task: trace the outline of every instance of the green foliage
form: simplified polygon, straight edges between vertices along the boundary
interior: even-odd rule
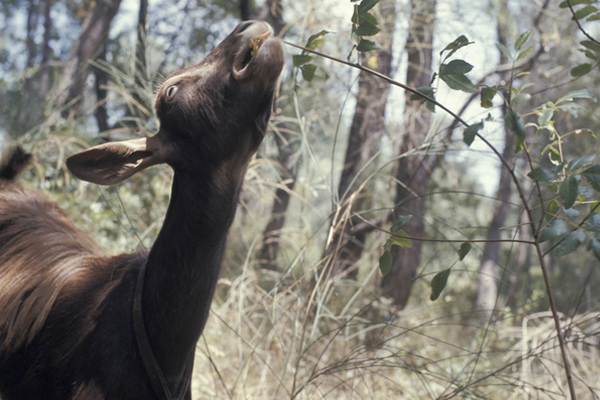
[[[390,229],[390,235],[383,247],[384,251],[383,255],[380,257],[379,262],[380,269],[383,275],[387,274],[391,271],[391,267],[393,260],[393,258],[390,251],[392,246],[396,245],[402,248],[411,248],[411,241],[405,236],[409,236],[400,227],[411,219],[412,215],[399,215]]]
[[[474,139],[477,134],[483,127],[483,122],[473,124],[466,128],[464,132],[463,133],[463,140],[467,146],[470,146],[474,140]]]
[[[292,56],[293,66],[297,68],[301,71],[303,79],[309,82],[311,82],[316,79],[321,81],[329,78],[328,74],[321,68],[313,64],[314,57],[304,50],[303,50],[301,54]],[[308,49],[314,50],[323,44],[325,40],[324,36],[331,32],[322,29],[321,31],[310,36],[307,41],[304,47]],[[295,85],[297,91],[300,87]]]
[[[424,97],[414,93],[410,97],[411,101],[419,100],[421,105],[422,103],[427,102],[426,106],[431,112],[435,112],[435,104],[428,100]],[[435,88],[428,86],[426,87],[421,87],[417,89],[417,91],[432,99],[435,99]]]
[[[377,26],[378,22],[375,16],[369,12],[380,0],[363,0],[358,4],[358,0],[354,0],[354,12],[351,18],[352,26],[352,32],[351,36],[354,43],[355,43],[348,57],[350,59],[355,48],[360,53],[381,49],[381,46],[372,40],[365,39],[365,37],[374,36],[380,32],[380,28]]]
[[[441,293],[446,286],[449,275],[452,268],[449,268],[435,275],[431,282],[431,287],[432,291],[430,297],[430,301],[434,301],[438,299]]]
[[[600,10],[597,6],[598,4],[598,0],[571,0],[569,1],[565,0],[558,6],[563,9],[570,9],[569,4],[573,12],[573,18],[578,20],[592,22],[600,20]],[[600,44],[598,41],[586,40],[579,41],[581,46],[580,51],[589,59],[594,63],[581,63],[571,69],[570,73],[573,78],[578,78],[588,74],[600,63]]]

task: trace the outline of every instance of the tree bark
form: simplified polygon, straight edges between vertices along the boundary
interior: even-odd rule
[[[411,5],[411,12],[409,24],[409,34],[406,47],[408,55],[407,85],[414,88],[429,86],[431,77],[432,43],[436,4],[436,0],[412,0]],[[425,212],[425,196],[427,183],[430,173],[426,156],[412,156],[400,158],[396,177],[400,183],[397,187],[394,215],[409,214],[414,216],[402,227],[412,237],[422,237],[424,230],[423,216]],[[393,259],[391,271],[383,278],[381,283],[385,295],[390,297],[395,305],[402,310],[406,305],[417,273],[422,245],[422,241],[412,241],[412,247],[404,249],[397,246],[392,247],[391,252]],[[419,102],[408,100],[411,94],[407,93],[405,102],[404,135],[400,150],[400,155],[420,146],[427,134],[430,123],[430,112],[424,107],[419,107]]]
[[[95,54],[106,37],[112,20],[117,12],[122,0],[97,0],[96,4],[92,10],[87,16],[83,22],[79,37],[72,48],[69,58],[65,64],[59,82],[57,95],[58,105],[63,106],[71,102],[76,102],[83,92],[85,80],[90,69],[88,62]]]
[[[107,93],[106,86],[108,82],[108,75],[106,71],[95,66],[93,69],[95,77],[96,106],[94,112],[96,119],[99,132],[103,132],[108,131],[109,127],[108,122],[108,116],[106,107]],[[99,63],[106,62],[106,43],[101,46],[100,53],[96,59]]]
[[[240,19],[243,21],[250,20],[251,18],[250,5],[250,0],[240,0]]]
[[[45,98],[50,86],[50,67],[51,49],[49,45],[52,31],[52,21],[50,16],[50,12],[53,4],[53,0],[45,0],[44,17],[44,29],[42,49],[42,57],[40,79],[38,94],[38,99],[41,103]]]
[[[148,108],[150,105],[145,96],[146,91],[144,90],[148,81],[150,80],[147,69],[146,46],[146,39],[148,27],[148,0],[140,0],[140,4],[138,17],[136,49],[135,88],[133,95],[134,99],[140,104]],[[143,120],[146,118],[144,112],[137,107],[134,107],[135,115],[139,120]]]
[[[279,154],[278,161],[280,168],[279,180],[281,185],[276,191],[271,213],[270,219],[263,233],[263,241],[259,258],[261,267],[266,269],[277,270],[277,256],[279,252],[279,248],[281,236],[281,230],[285,222],[285,218],[290,200],[290,193],[294,187],[298,170],[298,161],[295,156],[298,150],[298,145],[291,128],[282,123],[279,134],[275,138]],[[268,0],[265,4],[268,10],[268,16],[271,24],[276,35],[280,35],[285,25],[282,13],[283,12],[281,0]]]
[[[333,220],[330,235],[332,239],[328,241],[323,256],[326,260],[325,273],[334,275],[344,272],[351,278],[356,276],[356,269],[351,269],[362,255],[367,231],[354,232],[352,228],[361,220],[350,217],[353,210],[362,210],[371,208],[372,200],[366,195],[368,189],[363,190],[362,194],[353,195],[362,183],[361,179],[356,179],[361,171],[378,151],[382,135],[385,129],[385,109],[389,92],[389,84],[370,74],[362,72],[359,76],[356,107],[349,133],[348,142],[343,168],[338,186],[336,203],[340,212],[334,214],[339,217]],[[376,38],[383,49],[361,54],[362,63],[387,76],[391,75],[392,49],[392,40],[396,16],[394,1],[383,1],[379,3],[382,29]],[[347,207],[351,210],[341,211]]]
[[[497,241],[500,240],[502,235],[501,229],[505,224],[509,209],[509,203],[512,192],[512,182],[510,172],[502,166],[497,194],[497,205],[494,211],[492,219],[488,228],[487,240],[491,240],[485,243],[482,259],[480,263],[477,288],[477,294],[475,302],[475,310],[479,311],[478,318],[483,324],[491,318],[496,307],[496,303],[498,294],[498,289],[496,281],[498,270],[498,262],[500,255],[501,243]],[[509,130],[505,130],[505,147],[503,151],[503,158],[509,158],[513,155],[512,146],[513,135]]]

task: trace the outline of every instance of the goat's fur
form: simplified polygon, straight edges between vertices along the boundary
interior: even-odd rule
[[[30,156],[17,147],[0,166],[0,398],[4,400],[32,399],[41,400],[140,400],[157,399],[137,348],[132,320],[134,295],[139,271],[146,263],[141,312],[154,356],[172,393],[183,393],[187,400],[191,400],[191,390],[186,379],[186,366],[205,324],[218,277],[227,232],[233,219],[247,164],[262,140],[270,114],[277,79],[283,66],[283,46],[266,23],[245,22],[241,24],[197,66],[184,69],[171,75],[158,91],[155,106],[161,125],[154,137],[105,144],[91,148],[67,158],[67,167],[79,178],[98,184],[115,184],[152,165],[166,162],[174,171],[171,199],[162,229],[150,251],[112,256],[105,255],[89,236],[74,226],[67,214],[42,194],[15,182],[17,175],[27,167]]]

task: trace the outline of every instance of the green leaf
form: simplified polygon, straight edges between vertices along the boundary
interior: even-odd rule
[[[545,108],[542,108],[538,116],[537,122],[540,127],[544,127],[545,126],[551,121],[554,114],[554,109],[543,107]]]
[[[507,114],[505,118],[505,124],[506,128],[510,130],[514,134],[513,145],[513,149],[516,154],[523,148],[526,137],[526,132],[524,127],[518,116],[515,112],[511,110]]]
[[[363,0],[358,7],[358,13],[361,14],[362,14],[366,12],[375,6],[379,1],[380,0]]]
[[[518,51],[519,51],[522,46],[527,43],[531,36],[531,32],[529,31],[525,31],[527,32],[523,32],[517,39],[515,43],[515,50]]]
[[[560,208],[559,202],[555,199],[553,199],[546,207],[545,209],[547,221],[548,220],[554,219],[557,214]]]
[[[449,52],[444,59],[445,60],[447,59],[454,54],[457,50],[473,43],[474,42],[469,42],[467,38],[463,35],[461,35],[456,39],[452,42],[447,45],[440,53],[440,57],[445,51],[449,51]]]
[[[596,155],[594,154],[590,154],[592,155],[583,156],[575,159],[569,162],[567,167],[567,171],[569,172],[573,172],[579,170],[580,168],[589,164],[593,161]]]
[[[588,5],[580,9],[575,12],[575,17],[578,19],[583,19],[587,17],[589,15],[598,11],[598,9],[592,5]]]
[[[590,4],[595,0],[570,0],[570,2],[571,6],[575,6],[581,4]],[[564,1],[560,3],[559,7],[562,8],[568,8],[569,6],[567,0],[564,0]]]
[[[472,144],[476,135],[483,126],[483,122],[473,124],[468,127],[467,127],[463,133],[463,141],[469,146]]]
[[[459,259],[461,262],[470,251],[472,246],[471,245],[469,242],[465,242],[461,244],[457,252],[458,254]]]
[[[321,44],[324,42],[324,39],[319,39],[324,36],[330,32],[326,30],[323,30],[319,32],[310,36],[306,43],[305,47],[311,49],[315,49]]]
[[[600,191],[600,164],[596,164],[592,166],[583,171],[582,171],[581,175],[585,177],[590,184],[596,191]]]
[[[363,12],[365,13],[361,13],[358,17],[358,25],[361,25],[366,23],[374,25],[378,25],[378,22],[375,16],[368,12]]]
[[[570,219],[570,220],[579,216],[580,212],[580,211],[574,208],[570,208],[572,209],[563,209],[564,212],[568,219]]]
[[[589,243],[588,246],[588,250],[592,250],[593,253],[598,260],[600,260],[600,243],[596,238],[592,238]]]
[[[585,228],[586,230],[596,232],[600,232],[600,214],[596,213],[595,214],[591,214],[588,219],[588,221]]]
[[[588,63],[583,63],[571,69],[570,73],[572,77],[579,77],[584,75],[591,71],[592,65]]]
[[[391,231],[395,233],[400,229],[400,227],[410,220],[412,217],[412,215],[398,215],[395,222],[394,223],[391,228]]]
[[[465,74],[469,72],[473,69],[473,66],[463,60],[453,60],[447,64],[440,64],[439,74],[440,76],[444,75]]]
[[[368,22],[362,22],[355,31],[354,33],[357,35],[362,36],[373,36],[380,32],[380,28],[379,28],[375,25]]]
[[[574,204],[577,198],[578,190],[578,184],[576,178],[573,176],[569,176],[564,180],[560,186],[559,193],[560,196],[563,201],[563,205],[565,209],[571,208]]]
[[[580,89],[578,90],[572,91],[561,97],[554,103],[557,104],[557,105],[561,103],[566,101],[570,102],[578,98],[589,99],[596,100],[595,96],[594,96],[590,93],[588,89]]]
[[[294,55],[292,56],[293,62],[293,66],[296,67],[306,64],[312,61],[312,56],[306,55]]]
[[[568,231],[568,227],[565,221],[559,219],[550,223],[541,233],[539,238],[539,242],[541,243],[546,241],[557,237],[564,234]]]
[[[600,13],[597,13],[592,15],[587,18],[587,22],[591,22],[600,20]]]
[[[495,87],[483,87],[481,91],[481,107],[485,108],[489,108],[493,107],[492,99],[493,99],[497,92],[497,88]]]
[[[585,49],[580,49],[579,51],[583,52],[586,56],[588,58],[595,62],[598,61],[598,57],[597,54],[589,50]]]
[[[361,39],[356,49],[360,52],[366,52],[380,49],[381,47],[380,45],[372,41],[364,39]]]
[[[391,270],[392,262],[393,261],[391,253],[387,250],[386,250],[380,258],[379,261],[380,271],[381,271],[383,275],[387,275]]]
[[[435,301],[439,296],[443,290],[446,286],[447,282],[451,269],[449,268],[435,275],[431,282],[432,292],[430,298],[431,301]]]
[[[543,168],[539,167],[537,167],[528,173],[527,176],[532,179],[536,181],[547,182],[551,181],[554,177],[553,173]]]
[[[581,45],[595,52],[600,53],[600,44],[597,43],[589,40],[585,40],[580,42]]]
[[[408,236],[407,233],[400,229],[398,229],[398,230],[394,232],[394,236],[391,236],[389,240],[389,245],[396,245],[402,248],[410,248],[411,246],[411,240],[405,237],[395,236],[395,235],[407,236]]]
[[[306,81],[311,82],[315,76],[315,74],[317,67],[313,64],[305,64],[307,65],[302,65],[300,68],[302,72],[303,77]]]
[[[555,253],[556,257],[561,257],[574,251],[584,242],[586,238],[586,234],[579,230],[575,230],[568,234],[563,240],[557,247]]]
[[[516,60],[517,61],[519,61],[525,58],[530,52],[536,48],[535,44],[534,46],[531,46],[526,49],[518,54]]]
[[[504,45],[500,43],[496,43],[496,46],[509,60],[514,61],[513,57],[510,51]]]
[[[417,91],[429,97],[433,97],[434,92],[435,94],[435,88],[431,87],[421,87],[417,89]],[[417,100],[421,100],[421,102],[423,102],[427,100],[418,94],[413,93],[412,95],[411,93],[410,100],[412,101]]]
[[[460,90],[471,93],[476,91],[475,87],[469,79],[465,75],[457,74],[451,75],[440,75],[440,78],[452,89],[456,90]]]
[[[551,144],[550,144],[548,145],[547,145],[542,154],[546,151],[548,151],[549,158],[551,162],[555,165],[557,165],[561,163],[561,156],[559,151]]]

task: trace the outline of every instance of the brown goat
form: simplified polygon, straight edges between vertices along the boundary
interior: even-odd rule
[[[99,145],[72,156],[66,162],[72,173],[81,179],[100,184],[114,184],[151,165],[166,163],[174,170],[171,200],[161,231],[150,251],[114,256],[104,255],[87,235],[74,226],[66,214],[43,195],[27,189],[12,181],[28,160],[28,155],[17,151],[0,167],[0,396],[3,400],[132,399],[191,398],[189,376],[196,343],[205,325],[218,276],[228,230],[233,220],[247,164],[261,142],[270,116],[275,87],[284,63],[283,43],[272,35],[272,29],[264,22],[243,22],[198,65],[180,70],[168,77],[157,92],[155,106],[161,127],[154,137]],[[151,355],[142,355],[139,332],[134,326],[136,301]],[[148,356],[164,379],[163,392],[148,364]]]

